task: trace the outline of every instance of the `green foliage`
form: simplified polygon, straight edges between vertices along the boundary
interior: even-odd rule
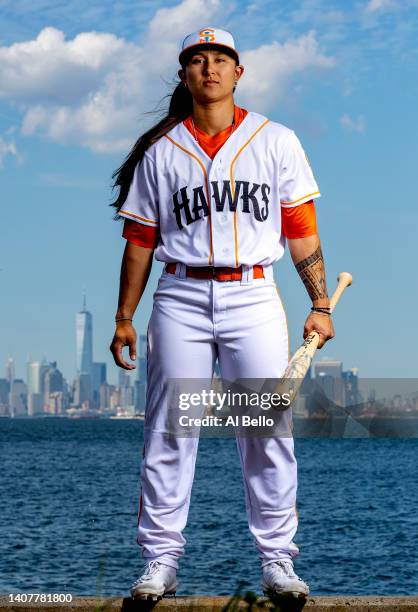
[[[222,608],[222,612],[234,612],[243,611],[254,612],[258,611],[281,612],[300,612],[306,603],[306,599],[295,599],[291,595],[283,598],[271,596],[260,597],[255,593],[251,591],[242,592],[243,583],[240,582],[234,594],[227,604]]]

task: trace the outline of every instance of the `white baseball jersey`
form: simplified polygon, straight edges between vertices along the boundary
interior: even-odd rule
[[[160,238],[155,253],[156,259],[163,262],[179,262],[191,266],[222,266],[235,267],[258,264],[266,266],[281,258],[284,252],[285,238],[281,234],[281,207],[293,207],[320,196],[319,190],[307,158],[299,140],[292,130],[255,112],[249,112],[242,122],[226,141],[213,160],[206,154],[182,122],[177,125],[147,150],[141,164],[137,166],[128,196],[118,214],[159,230]]]

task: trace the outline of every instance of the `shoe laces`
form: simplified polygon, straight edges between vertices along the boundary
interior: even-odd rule
[[[277,565],[283,572],[286,576],[291,577],[296,577],[293,566],[292,562],[289,560],[284,559],[282,560],[275,561],[273,565]]]
[[[158,561],[150,561],[147,565],[144,572],[141,576],[139,580],[144,581],[151,580],[154,575],[159,572],[160,566],[159,568],[160,564]]]

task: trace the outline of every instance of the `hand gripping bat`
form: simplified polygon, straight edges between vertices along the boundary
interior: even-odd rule
[[[316,331],[312,331],[306,338],[304,342],[292,357],[275,392],[281,394],[288,393],[290,397],[290,401],[293,402],[308,370],[319,343],[320,337]],[[338,285],[330,300],[330,308],[332,313],[344,290],[352,284],[352,275],[347,272],[341,272],[337,278]]]

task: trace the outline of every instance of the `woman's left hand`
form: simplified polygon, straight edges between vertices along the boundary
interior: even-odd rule
[[[310,313],[305,322],[304,329],[303,338],[305,339],[312,331],[316,331],[320,335],[320,340],[318,346],[319,350],[330,339],[332,339],[335,335],[333,324],[331,316],[316,313],[312,312],[314,313]]]

